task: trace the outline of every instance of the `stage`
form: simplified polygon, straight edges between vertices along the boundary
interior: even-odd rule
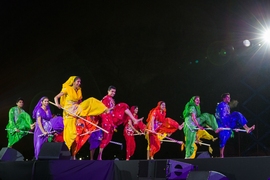
[[[57,180],[67,179],[65,180],[74,179],[107,180],[128,180],[151,179],[186,179],[189,173],[199,173],[218,172],[227,177],[223,179],[238,180],[266,180],[270,178],[269,163],[270,165],[270,157],[266,156],[260,156],[258,157],[231,157],[220,159],[222,158],[202,158],[189,160],[181,159],[173,159],[143,160],[129,160],[131,161],[113,160],[94,161],[86,160],[50,160],[28,161],[0,161],[0,179],[3,180],[23,179],[32,180],[47,180],[52,179]],[[168,168],[168,163],[171,166]],[[204,178],[200,176],[202,180]],[[192,179],[190,176],[188,179]]]

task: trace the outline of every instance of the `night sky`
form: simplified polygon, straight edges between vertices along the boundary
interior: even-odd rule
[[[167,106],[167,115],[180,123],[185,104],[193,96],[198,94],[201,98],[201,108],[202,112],[214,113],[216,105],[220,100],[220,95],[225,92],[230,92],[232,98],[239,101],[238,107],[234,109],[243,113],[249,121],[249,125],[256,124],[256,131],[250,135],[238,133],[228,143],[225,156],[254,155],[269,155],[270,140],[268,137],[270,125],[270,84],[269,46],[263,44],[258,38],[263,30],[270,26],[270,2],[250,0],[235,0],[219,1],[213,0],[185,2],[178,0],[157,1],[86,1],[82,2],[50,1],[37,2],[5,1],[0,1],[1,23],[1,43],[0,52],[1,61],[0,72],[1,76],[0,111],[0,147],[7,147],[7,141],[5,127],[8,121],[8,110],[15,105],[17,97],[23,97],[25,104],[24,108],[30,115],[35,105],[42,96],[48,96],[52,102],[53,97],[60,92],[63,83],[71,76],[76,75],[81,77],[82,81],[83,98],[94,97],[100,99],[107,94],[107,89],[110,84],[117,87],[116,101],[139,106],[139,116],[146,119],[149,111],[161,100],[165,101]],[[177,143],[164,143],[155,158],[183,158],[184,154]],[[27,158],[33,158],[33,136],[29,135],[13,146]],[[142,137],[136,137],[137,147],[133,159],[146,159],[146,140]],[[125,158],[125,150],[121,151],[119,146],[111,144],[104,151],[104,159],[112,159],[114,154],[121,158]],[[113,140],[125,144],[121,126],[114,135]],[[180,140],[184,140],[183,131],[177,131],[170,137]],[[89,146],[86,142],[79,155],[88,154]],[[251,40],[252,46],[248,48],[244,47],[242,41],[246,39]],[[218,142],[213,143],[214,156],[218,156]],[[51,106],[53,113],[61,114],[60,110]],[[206,150],[203,146],[198,150]]]

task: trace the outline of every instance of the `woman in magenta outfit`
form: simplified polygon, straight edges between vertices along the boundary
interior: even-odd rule
[[[53,130],[53,126],[51,122],[50,121],[52,118],[52,116],[49,105],[49,99],[46,97],[42,97],[39,101],[35,107],[33,111],[32,117],[36,120],[36,125],[37,123],[34,133],[34,141],[35,157],[37,160],[41,148],[44,143],[49,141],[48,140],[49,136],[51,136],[54,134],[51,134]],[[54,122],[57,124],[63,122],[63,118],[60,116],[56,116],[58,117],[54,117]]]

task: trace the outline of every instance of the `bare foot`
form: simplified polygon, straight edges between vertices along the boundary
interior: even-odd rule
[[[213,142],[217,140],[219,138],[217,137],[216,137],[212,139]]]
[[[103,155],[99,154],[97,158],[97,160],[102,160],[101,156]]]
[[[250,133],[255,129],[255,125],[251,126],[251,127],[246,129],[247,134],[248,133]]]

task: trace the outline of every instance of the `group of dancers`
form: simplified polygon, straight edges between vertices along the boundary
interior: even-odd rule
[[[130,160],[135,151],[136,146],[135,135],[144,135],[148,143],[147,150],[147,159],[154,159],[154,155],[161,149],[161,142],[165,139],[181,144],[185,146],[185,158],[190,159],[195,158],[197,148],[196,143],[201,137],[210,140],[217,140],[205,130],[210,129],[219,134],[220,148],[220,157],[224,158],[224,148],[233,131],[244,131],[248,134],[255,129],[255,125],[248,127],[246,118],[241,113],[237,112],[230,113],[230,93],[225,93],[221,95],[222,100],[217,106],[215,115],[200,112],[200,96],[193,96],[186,105],[183,113],[184,121],[181,125],[176,121],[166,116],[166,103],[163,101],[158,102],[157,106],[150,111],[144,125],[143,118],[138,118],[138,106],[129,107],[126,103],[115,103],[114,98],[116,91],[116,87],[109,86],[107,95],[101,100],[91,97],[83,101],[81,86],[81,78],[78,76],[71,76],[62,86],[61,92],[54,97],[54,102],[49,101],[48,97],[42,97],[37,104],[34,109],[31,116],[23,110],[23,99],[19,98],[16,103],[17,106],[10,109],[9,114],[9,120],[6,128],[7,132],[8,144],[10,148],[23,137],[29,133],[34,133],[34,139],[35,159],[38,160],[38,156],[41,148],[45,142],[64,142],[72,154],[72,159],[76,159],[76,155],[87,140],[90,144],[90,158],[92,161],[96,149],[99,148],[97,160],[102,160],[102,154],[104,149],[111,141],[114,133],[120,125],[124,126],[123,134],[126,141],[126,160]],[[176,140],[170,137],[176,130],[183,130],[185,137],[185,142]],[[50,110],[49,104],[52,104],[63,110],[63,116],[53,116]]]

